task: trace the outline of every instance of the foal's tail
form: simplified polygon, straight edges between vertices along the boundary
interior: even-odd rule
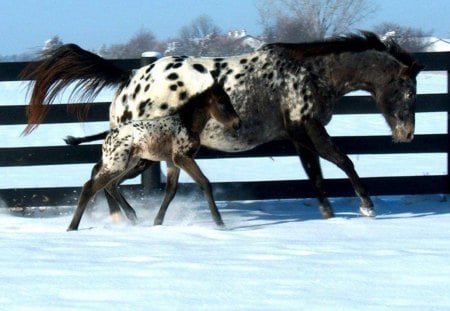
[[[78,145],[82,143],[105,139],[109,133],[109,130],[103,132],[89,136],[80,137],[68,136],[67,137],[63,139],[66,143],[66,144],[74,146]]]
[[[71,94],[71,98],[76,97],[77,100],[91,101],[104,87],[111,86],[123,85],[129,80],[130,72],[115,66],[112,62],[85,50],[74,44],[67,44],[45,54],[43,59],[39,61],[30,63],[21,73],[20,77],[25,80],[34,80],[34,84],[30,84],[31,96],[27,111],[28,124],[23,133],[28,134],[38,126],[43,120],[48,112],[48,105],[53,103],[58,94],[67,86],[74,83],[74,88]],[[76,105],[77,109],[81,109],[80,105]]]

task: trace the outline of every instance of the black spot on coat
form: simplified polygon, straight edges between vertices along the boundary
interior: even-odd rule
[[[179,78],[178,74],[176,73],[172,73],[168,75],[167,78],[167,79],[171,80],[175,80]]]
[[[178,62],[174,64],[173,67],[175,69],[176,69],[182,66],[184,64],[182,62]]]
[[[201,73],[206,73],[206,69],[203,65],[199,64],[193,64],[193,68]]]
[[[166,66],[165,71],[166,71],[172,68],[174,65],[173,63],[170,63]]]

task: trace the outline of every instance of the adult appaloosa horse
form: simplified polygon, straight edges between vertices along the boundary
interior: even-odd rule
[[[237,133],[212,120],[207,123],[201,135],[201,145],[228,152],[245,151],[272,140],[289,139],[294,144],[305,170],[317,190],[322,215],[327,218],[334,215],[324,189],[319,156],[334,163],[346,173],[361,201],[360,212],[367,216],[374,216],[373,204],[350,159],[333,143],[324,126],[330,121],[335,101],[350,91],[365,90],[371,94],[390,127],[394,142],[408,142],[413,139],[415,122],[416,76],[422,68],[413,57],[393,41],[383,42],[374,34],[367,31],[317,42],[292,44],[282,43],[267,44],[255,52],[233,57],[209,58],[196,58],[183,56],[165,57],[136,71],[133,75],[116,67],[112,63],[74,45],[66,45],[25,71],[23,77],[35,81],[28,112],[28,126],[25,132],[29,132],[42,121],[48,108],[45,104],[51,103],[62,88],[75,81],[82,95],[94,95],[105,86],[120,85],[110,108],[110,124],[112,128],[129,120],[144,120],[172,114],[187,102],[190,97],[207,89],[216,79],[227,93],[242,122],[241,128]]]

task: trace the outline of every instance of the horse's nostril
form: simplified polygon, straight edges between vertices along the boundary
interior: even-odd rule
[[[413,135],[411,132],[407,134],[407,141],[409,141],[413,139]]]

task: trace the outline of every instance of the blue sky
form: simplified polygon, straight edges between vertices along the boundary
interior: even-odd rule
[[[21,54],[39,49],[48,38],[57,35],[66,43],[72,42],[88,49],[97,49],[103,44],[124,43],[134,34],[143,29],[152,31],[160,40],[176,36],[180,28],[202,14],[208,14],[223,31],[235,29],[246,29],[250,34],[259,35],[262,29],[258,21],[259,17],[256,7],[257,0],[90,0],[0,0],[0,55]],[[450,37],[450,0],[369,0],[379,9],[366,21],[356,26],[363,29],[388,21],[429,31],[440,37]]]

